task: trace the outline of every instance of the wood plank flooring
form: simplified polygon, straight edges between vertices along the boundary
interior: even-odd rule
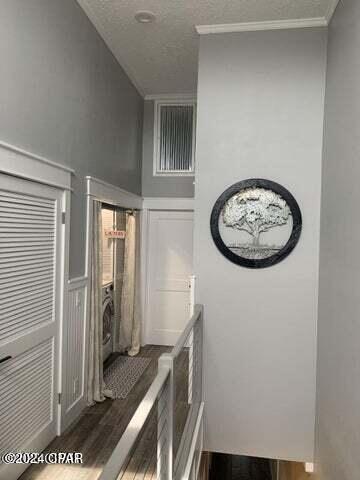
[[[270,460],[266,459],[216,453],[212,453],[211,464],[209,478],[211,480],[271,480]]]
[[[157,360],[161,354],[170,351],[170,348],[149,345],[142,349],[140,356],[151,357],[151,363],[126,399],[106,400],[86,409],[77,422],[68,429],[62,436],[58,437],[47,447],[46,452],[81,452],[83,456],[83,465],[33,465],[21,476],[19,480],[97,480],[104,466],[122,435],[134,413],[151,384],[157,373]],[[123,475],[123,480],[153,480],[156,476],[156,409],[150,417],[133,455]]]

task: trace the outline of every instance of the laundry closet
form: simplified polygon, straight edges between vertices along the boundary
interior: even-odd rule
[[[118,352],[127,353],[132,356],[136,355],[139,351],[139,338],[135,338],[138,319],[134,317],[139,310],[135,302],[140,300],[137,290],[139,286],[139,279],[137,274],[139,259],[138,236],[139,232],[138,217],[138,212],[110,206],[103,203],[101,210],[101,218],[102,238],[101,244],[102,266],[102,317],[103,339],[102,354],[104,363],[108,360],[112,353]]]
[[[89,377],[94,378],[91,370],[100,371],[99,386],[99,393],[92,395],[90,391],[89,402],[102,400],[106,397],[117,398],[117,390],[121,391],[124,380],[124,372],[128,364],[125,357],[134,357],[140,352],[140,324],[139,265],[140,254],[139,243],[139,222],[138,211],[126,209],[103,203],[97,202],[94,205],[92,272],[92,288],[97,290],[92,292],[92,298],[100,298],[101,314],[99,318],[99,306],[92,300],[90,307],[90,312],[94,322],[94,330],[98,333],[92,337],[90,330],[89,346],[90,350]],[[96,336],[100,341],[96,344]],[[90,388],[93,386],[90,381]]]

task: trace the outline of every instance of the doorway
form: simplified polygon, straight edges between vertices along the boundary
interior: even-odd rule
[[[166,211],[154,210],[149,212],[148,221],[148,252],[147,267],[145,319],[146,335],[146,343],[158,345],[175,345],[176,341],[188,322],[190,315],[190,278],[193,273],[193,211]]]
[[[137,313],[141,311],[141,305],[139,291],[139,277],[138,273],[140,257],[140,247],[139,212],[134,209],[127,209],[117,206],[102,204],[101,209],[101,234],[99,240],[101,282],[95,293],[98,294],[101,287],[102,316],[100,322],[102,344],[97,354],[101,356],[100,372],[102,376],[102,400],[106,397],[115,398],[125,398],[149,364],[149,359],[137,355],[140,351],[140,318]],[[95,281],[93,286],[99,285]]]

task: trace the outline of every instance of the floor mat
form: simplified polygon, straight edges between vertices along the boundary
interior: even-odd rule
[[[106,385],[106,388],[112,390],[114,398],[125,399],[151,362],[151,358],[135,357],[120,356],[113,361],[113,362],[106,370],[104,373],[104,381]]]

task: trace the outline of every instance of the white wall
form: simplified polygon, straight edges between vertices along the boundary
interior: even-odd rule
[[[316,463],[322,480],[358,480],[360,475],[360,265],[359,243],[360,239],[359,205],[360,201],[360,64],[359,60],[360,40],[360,0],[348,0],[339,3],[337,10],[329,28],[329,43],[325,114],[321,238],[319,315],[318,328],[318,382]]]
[[[315,381],[320,209],[321,163],[327,29],[304,29],[298,30],[209,35],[200,39],[197,141],[197,171],[195,193],[195,271],[198,279],[197,301],[205,304],[205,352],[206,450],[304,461],[313,459],[315,411]],[[260,271],[249,270],[235,265],[226,260],[216,248],[210,236],[209,219],[214,202],[226,188],[237,181],[253,177],[263,177],[279,182],[293,193],[303,213],[303,231],[299,244],[291,255],[280,264]]]

